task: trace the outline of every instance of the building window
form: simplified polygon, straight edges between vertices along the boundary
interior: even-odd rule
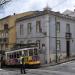
[[[28,44],[33,42],[30,40],[27,41]]]
[[[23,29],[24,27],[23,26],[25,25],[21,24],[20,25],[20,35],[23,35]]]
[[[37,40],[36,42],[38,46],[39,50],[40,48],[40,40]]]
[[[23,48],[24,46],[24,41],[20,41],[20,48]]]
[[[31,23],[28,23],[27,26],[27,31],[29,34],[32,30],[32,28]]]
[[[1,44],[2,40],[0,37],[0,42]]]
[[[59,33],[60,31],[60,22],[57,22],[56,25],[56,32]]]
[[[20,44],[24,44],[24,41],[20,41]]]
[[[9,36],[8,35],[8,32],[5,32],[5,37]]]
[[[7,38],[3,38],[3,43],[8,43],[8,39]]]
[[[56,40],[56,47],[59,52],[60,49],[60,40]]]
[[[1,50],[2,50],[4,46],[3,45],[2,43],[1,45]]]
[[[36,21],[36,32],[42,32],[41,23],[40,21]]]
[[[8,24],[4,24],[4,30],[8,30]]]
[[[5,48],[7,49],[8,48],[8,44],[5,44]]]
[[[70,33],[70,24],[66,24],[66,32]]]

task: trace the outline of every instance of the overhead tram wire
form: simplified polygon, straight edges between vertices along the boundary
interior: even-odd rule
[[[64,0],[62,1],[57,4],[53,6],[52,7],[52,8],[56,8],[67,2],[67,0]]]
[[[8,3],[12,1],[13,0],[0,0],[0,15],[4,14],[6,12],[4,11],[5,7],[4,6]],[[0,16],[0,18],[1,18],[1,17]]]

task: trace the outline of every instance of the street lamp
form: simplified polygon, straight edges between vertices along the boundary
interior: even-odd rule
[[[1,53],[0,55],[0,69],[1,67]]]
[[[2,68],[3,56],[2,45],[1,43],[1,63],[0,67]]]

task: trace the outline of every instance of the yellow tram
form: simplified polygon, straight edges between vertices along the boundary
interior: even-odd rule
[[[31,68],[36,67],[40,67],[40,59],[38,55],[38,49],[36,48],[22,48],[24,49],[20,49],[12,51],[5,52],[5,65],[8,66],[20,66],[21,64],[21,60],[19,59],[24,58],[24,63],[26,67],[33,67]]]

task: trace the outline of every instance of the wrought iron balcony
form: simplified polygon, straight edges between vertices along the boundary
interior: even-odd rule
[[[8,38],[8,33],[2,33],[1,39],[2,38]]]
[[[8,43],[8,39],[6,38],[0,38],[0,44],[7,44]]]
[[[67,39],[71,39],[72,37],[72,33],[66,32],[65,35],[66,40]]]

